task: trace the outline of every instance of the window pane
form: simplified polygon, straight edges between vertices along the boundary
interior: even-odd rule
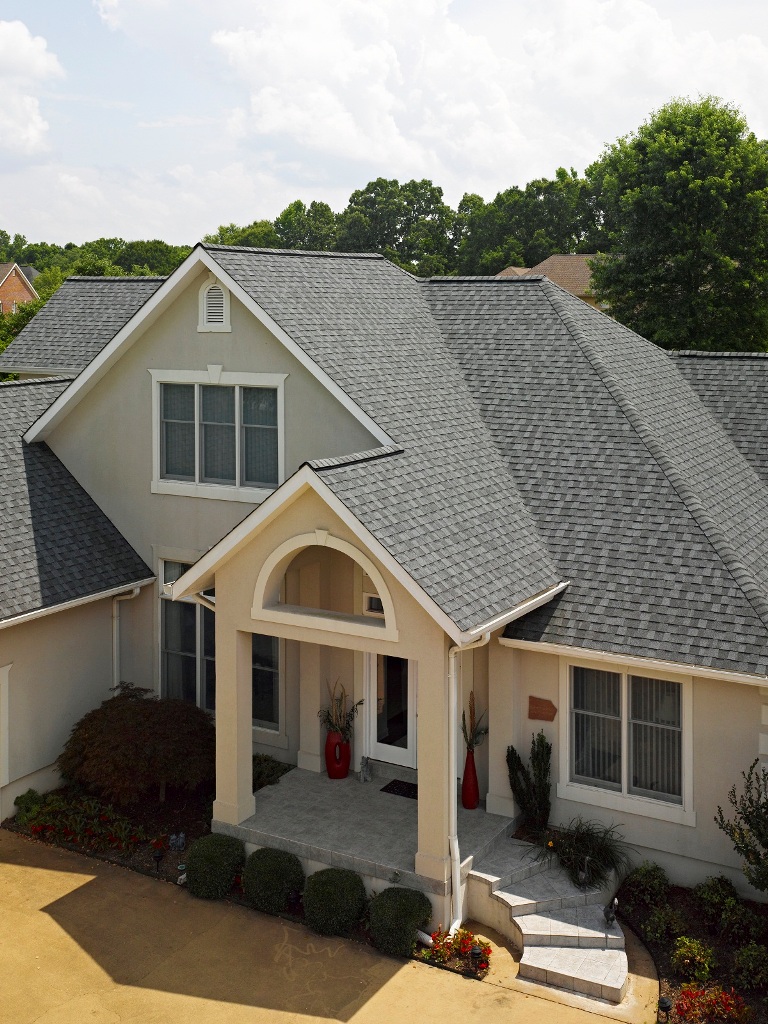
[[[630,782],[630,792],[653,798],[682,802],[682,744],[681,685],[673,682],[642,677],[630,677],[631,727],[630,731],[632,776]]]
[[[244,425],[277,426],[277,390],[270,388],[242,388],[243,420]]]
[[[162,419],[161,430],[161,473],[163,477],[186,480],[195,480],[195,460],[194,385],[162,384],[161,389]]]
[[[167,600],[162,600],[163,616],[163,646],[164,650],[196,656],[196,610],[195,605]]]
[[[202,705],[206,710],[215,711],[215,614],[207,608],[200,608],[203,635],[202,642]]]
[[[377,714],[376,737],[378,742],[404,749],[408,749],[408,661],[399,657],[378,655],[377,660]]]
[[[233,387],[213,386],[201,386],[201,411],[202,421],[208,423],[235,424],[235,400]]]
[[[204,423],[201,427],[201,439],[202,457],[201,480],[207,482],[235,484],[236,453],[235,448],[235,427],[227,425],[212,425]]]
[[[269,427],[245,427],[243,431],[243,484],[250,486],[278,486],[278,438],[276,429]]]
[[[174,583],[183,575],[190,566],[190,564],[167,560],[163,560],[163,583]]]
[[[573,675],[573,706],[575,710],[608,715],[614,717],[620,716],[620,708],[621,676],[617,673],[574,667],[572,671]]]
[[[170,699],[180,699],[192,703],[196,703],[196,661],[195,657],[170,652],[166,652],[163,657],[163,696]]]
[[[631,684],[631,696],[632,720],[677,728],[681,728],[681,689],[680,684],[664,680],[633,676],[630,680]]]
[[[255,725],[275,731],[279,729],[279,639],[269,636],[252,634],[252,681],[253,719]]]
[[[620,790],[622,783],[621,675],[614,673],[574,667],[572,671],[571,746],[571,776],[575,781]]]
[[[194,384],[162,384],[162,411],[164,420],[194,421],[195,414],[194,405]]]

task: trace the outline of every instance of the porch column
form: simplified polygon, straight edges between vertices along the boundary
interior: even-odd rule
[[[213,818],[236,826],[255,812],[252,778],[253,735],[252,730],[252,677],[251,634],[229,629],[223,636],[217,628],[216,643],[216,799],[213,806]]]
[[[321,688],[321,681],[323,677],[321,670],[321,650],[319,645],[302,642],[299,648],[299,713],[300,717],[299,734],[300,747],[297,760],[298,767],[319,773],[324,770],[324,761],[321,745],[321,735],[322,729],[318,717],[318,711],[327,701],[327,695]]]
[[[418,661],[417,706],[418,826],[418,839],[415,866],[416,873],[445,882],[450,876],[449,837],[449,802],[451,787],[456,787],[458,780],[449,778],[446,770],[448,751],[448,729],[456,725],[448,722],[448,707],[447,656],[445,644],[432,648],[433,656]]]
[[[516,650],[502,647],[494,636],[491,641],[488,650],[488,680],[489,708],[488,719],[491,725],[488,737],[488,757],[489,785],[486,800],[486,811],[513,818],[518,812],[511,792],[506,762],[506,748],[516,742],[517,724],[519,717],[519,701],[517,681],[519,656]]]

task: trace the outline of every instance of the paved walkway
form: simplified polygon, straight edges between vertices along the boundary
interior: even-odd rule
[[[418,964],[395,961],[357,944],[315,936],[306,929],[238,907],[195,900],[184,891],[125,870],[36,844],[0,829],[0,1023],[5,1024],[180,1024],[303,1024],[336,1021],[346,1024],[381,1024],[410,1019],[425,1023],[480,1019],[486,1024],[541,1024],[541,1020],[556,1020],[558,1024],[600,1024],[594,1010],[629,1024],[651,1024],[658,990],[642,950],[629,958],[635,975],[629,999],[620,1007],[593,1005],[572,995],[550,992],[543,999],[535,986],[516,978],[516,964],[508,949],[498,948],[492,973],[483,984]]]

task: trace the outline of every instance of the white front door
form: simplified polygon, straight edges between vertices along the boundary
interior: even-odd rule
[[[416,662],[387,655],[367,655],[367,713],[369,744],[369,755],[374,759],[412,768],[416,768]]]

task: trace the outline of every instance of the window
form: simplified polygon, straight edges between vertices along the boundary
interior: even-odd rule
[[[570,778],[573,782],[646,798],[680,804],[683,798],[682,777],[682,684],[667,680],[575,666],[571,669],[570,716]]]
[[[209,367],[209,373],[150,371],[155,381],[156,395],[154,406],[155,446],[153,492],[254,501],[267,496],[283,479],[282,421],[284,374],[234,374],[221,372],[222,367]]]
[[[162,593],[161,599],[161,691],[163,696],[193,702],[210,711],[215,711],[215,613],[191,600],[173,601]],[[276,733],[281,731],[281,702],[280,641],[274,637],[252,634],[252,677],[253,727]],[[173,583],[189,568],[189,564],[167,560],[162,562],[162,579],[164,583]],[[205,596],[215,601],[215,591],[206,591]]]
[[[198,332],[230,332],[230,292],[211,275],[209,279],[200,289]]]

